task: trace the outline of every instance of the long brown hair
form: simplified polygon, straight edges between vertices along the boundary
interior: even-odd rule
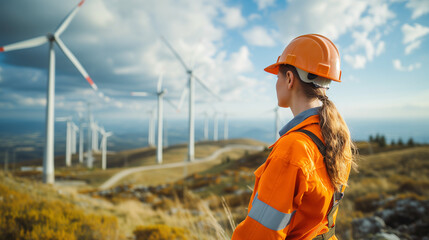
[[[357,169],[357,165],[355,161],[355,157],[357,153],[356,148],[351,139],[350,133],[347,125],[335,106],[333,102],[329,100],[324,91],[311,83],[306,83],[300,80],[299,83],[304,94],[310,99],[316,98],[322,102],[322,105],[319,111],[320,124],[319,123],[326,148],[325,163],[328,174],[335,190],[340,191],[342,185],[347,186],[347,181],[350,167]],[[279,71],[286,76],[287,71],[291,71],[296,79],[300,79],[298,74],[296,68],[290,65],[280,65]]]

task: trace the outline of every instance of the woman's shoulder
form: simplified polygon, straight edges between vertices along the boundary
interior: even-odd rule
[[[316,157],[318,149],[309,137],[307,137],[304,133],[295,131],[284,135],[273,145],[272,154],[274,157],[279,158],[286,164],[291,164],[297,166],[301,168],[314,168],[313,159]]]

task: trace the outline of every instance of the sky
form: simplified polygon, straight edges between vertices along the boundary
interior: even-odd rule
[[[275,88],[276,76],[262,71],[265,67],[275,62],[287,44],[294,38],[302,34],[315,33],[325,35],[335,43],[341,54],[342,83],[331,83],[328,95],[346,119],[429,119],[429,80],[425,71],[429,65],[429,0],[402,0],[324,0],[217,0],[87,0],[60,37],[81,63],[98,87],[98,92],[94,91],[58,47],[55,47],[56,59],[56,116],[78,116],[78,112],[85,113],[88,101],[97,119],[116,122],[149,117],[148,111],[156,107],[156,97],[131,97],[131,91],[156,92],[158,77],[163,73],[163,88],[167,89],[166,97],[177,105],[187,82],[187,72],[159,37],[163,35],[193,71],[222,101],[217,99],[196,82],[196,111],[198,116],[217,112],[238,118],[274,118],[273,110],[277,104]],[[44,120],[45,114],[49,45],[45,45],[34,48],[0,53],[0,120],[24,119]],[[81,0],[60,1],[52,0],[15,0],[2,2],[0,10],[0,47],[9,44],[54,32],[63,19]],[[187,118],[187,99],[180,112],[166,103],[165,114],[167,118]],[[282,122],[289,121],[292,116],[289,109],[281,109]]]

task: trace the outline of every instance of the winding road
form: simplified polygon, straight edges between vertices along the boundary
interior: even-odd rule
[[[181,167],[186,165],[190,165],[202,163],[214,160],[222,154],[229,151],[237,149],[250,150],[257,151],[261,151],[265,148],[263,146],[259,146],[245,145],[233,144],[235,145],[228,145],[222,148],[217,150],[209,156],[202,158],[196,158],[194,162],[179,162],[159,165],[155,165],[136,167],[130,168],[119,172],[114,175],[105,182],[98,188],[101,190],[108,189],[115,185],[118,181],[127,176],[134,173],[151,170],[169,168]]]

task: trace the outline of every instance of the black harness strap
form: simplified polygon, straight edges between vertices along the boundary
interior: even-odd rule
[[[310,131],[304,129],[300,129],[295,132],[301,132],[305,134],[312,139],[312,140],[316,145],[323,157],[327,156],[326,155],[326,148],[321,139],[318,138],[315,134]]]
[[[327,215],[328,221],[328,228],[329,228],[328,232],[319,235],[312,239],[313,240],[327,240],[331,238],[331,237],[335,235],[335,227],[333,217],[334,219],[334,214],[338,208],[340,200],[343,198],[343,192],[338,192],[336,191],[333,196],[333,204],[329,211]],[[318,138],[315,134],[310,131],[304,129],[300,129],[295,132],[301,132],[305,134],[312,139],[312,140],[316,145],[318,149],[324,158],[325,158],[326,154],[326,147],[323,143],[321,139]],[[341,191],[343,187],[341,185]]]

